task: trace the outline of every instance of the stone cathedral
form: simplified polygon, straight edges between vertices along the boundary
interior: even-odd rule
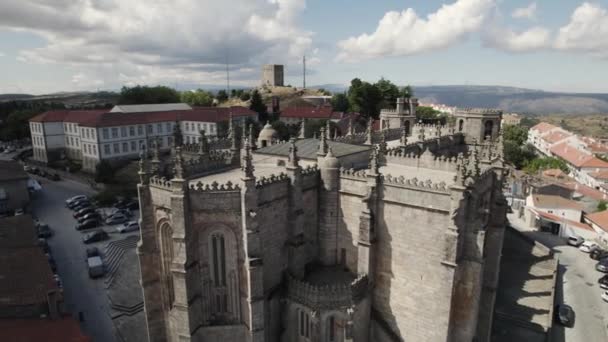
[[[416,99],[399,99],[396,109],[382,110],[380,131],[373,131],[371,122],[364,132],[356,132],[351,124],[343,135],[334,134],[324,127],[312,138],[306,138],[303,124],[299,138],[278,142],[276,132],[267,124],[256,138],[251,130],[243,129],[240,137],[230,124],[228,144],[208,141],[203,131],[196,144],[183,144],[177,135],[169,163],[162,162],[156,147],[140,160],[139,198],[141,207],[141,239],[138,247],[149,342],[297,342],[490,341],[507,207],[501,191],[505,175],[500,128],[501,111],[463,108],[450,126],[430,126],[415,122]]]

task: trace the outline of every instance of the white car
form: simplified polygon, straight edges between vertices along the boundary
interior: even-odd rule
[[[605,291],[601,296],[602,299],[606,302],[608,302],[608,291]]]
[[[584,241],[579,248],[582,252],[589,253],[598,246],[595,242],[589,241]]]
[[[124,233],[128,232],[135,231],[139,230],[139,223],[135,221],[131,221],[124,223],[124,225],[118,226],[117,229],[118,233]]]

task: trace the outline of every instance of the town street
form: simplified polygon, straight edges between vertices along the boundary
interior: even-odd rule
[[[35,195],[32,205],[32,210],[34,217],[47,224],[54,230],[55,235],[48,240],[63,284],[66,308],[77,320],[80,312],[82,313],[84,320],[81,324],[82,328],[86,334],[92,337],[95,342],[114,342],[112,321],[109,315],[110,311],[103,278],[89,279],[85,253],[87,246],[83,244],[82,239],[83,233],[74,229],[76,222],[70,210],[65,207],[65,199],[79,194],[92,195],[93,191],[85,185],[67,180],[55,182],[39,178],[43,189]],[[91,246],[96,246],[103,252],[104,243],[96,243]],[[111,232],[109,228],[103,227],[107,232]]]
[[[573,328],[566,328],[554,322],[553,342],[573,342],[608,341],[608,304],[601,299],[602,290],[599,286],[597,281],[604,274],[595,270],[596,261],[591,259],[587,253],[582,252],[577,248],[566,244],[565,240],[551,234],[542,232],[530,231],[530,228],[524,226],[522,221],[509,217],[510,224],[515,228],[523,232],[528,236],[545,245],[552,248],[559,261],[559,273],[557,279],[555,300],[556,304],[563,303],[572,306],[576,314],[575,324]]]

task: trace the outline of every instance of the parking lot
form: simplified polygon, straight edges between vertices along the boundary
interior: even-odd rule
[[[75,230],[76,221],[73,217],[73,212],[65,207],[65,199],[80,194],[93,195],[92,191],[82,184],[66,180],[55,182],[38,177],[42,185],[42,190],[35,195],[32,204],[32,213],[39,220],[49,225],[54,230],[54,236],[48,240],[54,258],[63,284],[66,308],[71,313],[78,319],[80,312],[84,319],[81,325],[84,331],[96,341],[107,342],[114,341],[113,326],[109,314],[109,306],[103,278],[93,279],[89,278],[85,255],[86,248],[92,246],[98,247],[102,254],[106,243],[140,233],[136,232],[122,234],[116,233],[116,226],[106,226],[100,227],[109,234],[110,240],[95,243],[88,245],[83,244],[82,237],[85,233],[93,230],[79,231]],[[134,211],[133,221],[138,219],[138,212]]]
[[[584,253],[575,247],[568,245],[564,239],[547,233],[531,231],[516,220],[510,219],[511,225],[537,241],[553,249],[556,256],[559,260],[559,271],[557,279],[555,299],[557,305],[563,303],[572,306],[576,314],[576,320],[573,328],[565,328],[558,324],[554,324],[552,342],[565,342],[608,341],[608,303],[602,300],[601,295],[604,291],[598,286],[598,280],[605,274],[595,270],[596,261],[591,259],[588,253]]]

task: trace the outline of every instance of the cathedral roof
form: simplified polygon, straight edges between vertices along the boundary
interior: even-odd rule
[[[311,138],[306,139],[301,139],[296,141],[296,146],[298,150],[298,156],[303,159],[312,159],[316,160],[320,141],[319,139]],[[370,150],[370,146],[347,144],[328,140],[327,143],[331,149],[334,156],[338,158],[353,154]],[[290,144],[286,143],[280,143],[255,150],[255,154],[264,154],[288,157]]]

